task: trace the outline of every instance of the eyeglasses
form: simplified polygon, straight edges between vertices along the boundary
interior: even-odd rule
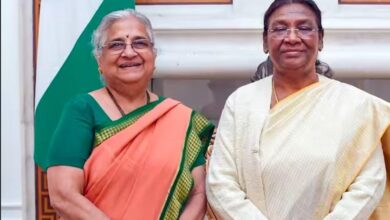
[[[292,31],[296,31],[295,32],[299,38],[304,39],[310,39],[314,34],[315,33],[319,31],[319,29],[308,27],[289,28],[281,27],[283,28],[277,28],[269,29],[268,31],[270,34],[272,38],[279,39],[283,39],[287,37]]]
[[[134,40],[130,43],[126,43],[123,41],[112,41],[105,44],[102,48],[107,48],[108,52],[109,52],[112,54],[120,54],[126,49],[127,45],[130,45],[133,50],[138,52],[144,50],[149,49],[153,47],[153,42],[147,39],[137,39],[135,40]]]

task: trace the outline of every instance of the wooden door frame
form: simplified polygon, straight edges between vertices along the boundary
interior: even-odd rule
[[[208,4],[232,4],[233,0],[136,0],[136,5],[147,5],[166,4]]]
[[[339,4],[390,4],[390,0],[339,0]]]

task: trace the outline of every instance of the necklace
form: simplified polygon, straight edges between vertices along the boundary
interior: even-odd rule
[[[111,99],[115,105],[122,116],[122,118],[125,114],[123,110],[118,103],[117,100],[116,100],[111,92],[108,87],[105,87]],[[146,105],[150,103],[150,95],[146,89],[146,102],[145,106]]]
[[[275,88],[274,78],[272,78],[272,89],[274,94],[275,100],[277,105],[279,101],[277,92]]]

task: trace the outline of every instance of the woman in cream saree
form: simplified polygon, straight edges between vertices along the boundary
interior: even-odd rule
[[[319,75],[319,82],[306,87],[283,100],[269,110],[272,91],[272,76],[241,88],[231,95],[227,102],[218,127],[217,137],[209,165],[207,180],[207,193],[208,199],[219,219],[357,219],[371,214],[369,210],[376,209],[371,218],[376,219],[388,219],[390,215],[390,182],[388,177],[386,182],[381,181],[386,179],[384,170],[383,155],[384,153],[387,169],[390,161],[390,104],[350,86]],[[384,188],[386,194],[382,197]]]
[[[209,164],[206,185],[208,200],[214,212],[219,219],[268,219],[272,220],[311,219],[390,219],[389,180],[386,176],[386,165],[389,169],[389,150],[390,103],[351,86],[319,75],[316,69],[317,53],[323,49],[324,30],[321,21],[321,11],[313,0],[274,0],[266,11],[264,17],[263,48],[265,53],[269,53],[273,66],[271,76],[239,88],[227,99],[218,127],[218,131]]]

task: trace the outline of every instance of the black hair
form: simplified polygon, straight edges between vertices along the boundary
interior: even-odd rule
[[[274,0],[268,8],[264,15],[263,24],[264,25],[263,38],[267,36],[269,25],[269,20],[272,14],[279,8],[285,5],[297,3],[295,4],[301,4],[307,6],[315,15],[318,28],[320,34],[324,37],[324,30],[322,24],[321,12],[316,3],[312,0]],[[259,65],[256,72],[251,78],[252,82],[266,77],[273,74],[273,65],[269,56],[268,56],[266,60]],[[327,77],[332,78],[334,74],[334,72],[327,63],[323,62],[317,59],[315,64],[316,68],[316,72]]]
[[[290,4],[296,3],[305,5],[306,6],[315,14],[317,26],[318,26],[319,33],[323,36],[324,35],[324,31],[322,25],[322,23],[321,12],[316,3],[312,0],[276,0],[272,2],[272,3],[268,8],[264,16],[263,23],[264,32],[263,33],[263,37],[266,37],[269,26],[269,19],[274,12],[279,8],[285,5]]]

